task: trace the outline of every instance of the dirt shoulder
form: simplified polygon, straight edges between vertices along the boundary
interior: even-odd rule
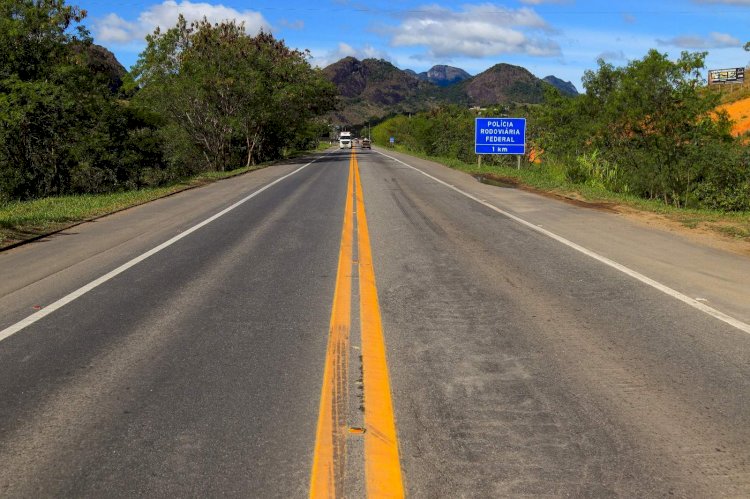
[[[487,184],[509,188],[516,188],[565,202],[579,207],[617,213],[645,226],[680,234],[689,239],[707,246],[750,257],[750,219],[736,219],[730,215],[724,216],[718,214],[707,215],[688,212],[679,212],[664,214],[645,210],[625,204],[615,202],[590,200],[577,193],[571,192],[552,192],[526,185],[517,179],[490,174],[482,174],[480,181]]]
[[[651,227],[655,227],[678,233],[692,240],[711,247],[743,255],[750,256],[750,241],[746,238],[741,238],[730,235],[735,229],[735,224],[721,221],[703,221],[691,222],[674,220],[668,216],[641,210],[625,205],[617,205],[616,211],[630,219]],[[721,233],[723,229],[727,233]]]

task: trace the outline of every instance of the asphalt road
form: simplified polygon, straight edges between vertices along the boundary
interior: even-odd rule
[[[374,468],[389,468],[363,443],[383,436],[381,422],[367,412],[384,391],[392,394],[392,407],[379,408],[377,417],[392,413],[398,438],[393,439],[398,485],[412,497],[664,497],[746,497],[750,495],[750,333],[750,259],[703,246],[604,211],[585,209],[512,189],[492,187],[434,164],[385,151],[357,151],[358,169],[347,151],[334,150],[310,163],[292,162],[187,192],[82,225],[46,240],[0,253],[0,407],[0,497],[304,497],[321,457],[321,433],[334,441],[332,489],[350,498],[364,495]],[[386,383],[367,366],[372,311],[379,312],[387,360]],[[118,267],[123,271],[10,335],[14,325]],[[351,305],[350,327],[335,345],[328,344],[341,313],[334,303]],[[367,298],[369,252],[376,285],[375,304]],[[325,406],[335,408],[332,429],[321,430]],[[174,241],[136,264],[132,260],[167,241]],[[196,230],[190,229],[229,207],[234,208]],[[334,405],[321,404],[331,386]],[[349,174],[359,171],[361,194]],[[352,243],[351,256],[340,248],[347,239]]]

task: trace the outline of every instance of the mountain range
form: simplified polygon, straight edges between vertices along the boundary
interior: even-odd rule
[[[520,103],[536,104],[542,101],[545,85],[553,85],[563,94],[572,96],[578,94],[574,85],[551,75],[541,79],[535,76],[523,67],[506,64],[498,64],[473,77],[462,69],[444,65],[438,65],[423,73],[417,73],[411,70],[401,70],[389,62],[381,59],[369,59],[359,60],[353,57],[346,57],[324,68],[322,73],[338,88],[340,97],[337,109],[330,117],[336,123],[357,125],[369,121],[376,121],[388,115],[422,111],[441,104],[453,104],[480,107],[499,104]]]
[[[400,69],[389,62],[381,59],[369,59],[359,60],[353,57],[346,57],[324,68],[322,72],[337,88],[339,93],[337,110],[328,116],[336,124],[360,125],[368,121],[373,122],[394,114],[419,112],[445,104],[454,104],[468,107],[515,103],[538,103],[542,100],[545,85],[551,85],[557,88],[564,94],[573,96],[579,94],[573,84],[552,76],[539,79],[523,67],[506,64],[498,64],[474,76],[459,68],[445,65],[437,65],[422,73]],[[105,76],[111,91],[116,92],[122,84],[126,71],[109,50],[97,45],[90,45],[85,48],[88,53],[88,62],[94,72]]]

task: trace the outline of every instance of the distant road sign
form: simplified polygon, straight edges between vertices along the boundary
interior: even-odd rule
[[[521,155],[525,154],[526,144],[525,138],[526,118],[476,118],[475,127],[475,154],[510,154]]]
[[[709,84],[744,83],[744,74],[745,68],[731,68],[729,69],[709,70]]]
[[[395,143],[395,137],[390,137],[389,141],[391,144]]]

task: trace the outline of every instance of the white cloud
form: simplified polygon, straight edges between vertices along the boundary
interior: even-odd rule
[[[330,56],[336,60],[349,56],[356,57],[357,53],[356,49],[350,45],[344,42],[340,42],[337,48],[329,53]]]
[[[463,5],[461,12],[437,6],[429,6],[405,14],[400,26],[391,30],[391,45],[395,47],[410,46],[422,46],[426,48],[426,52],[422,57],[445,60],[460,56],[480,58],[502,54],[523,54],[537,56],[551,56],[560,54],[560,49],[557,43],[545,37],[539,38],[542,33],[548,34],[554,30],[538,14],[529,8],[511,9],[491,4],[480,4],[476,5]]]
[[[98,39],[105,42],[109,41],[117,43],[127,43],[132,40],[132,33],[138,29],[138,25],[126,21],[115,14],[109,14],[104,18],[95,22],[95,31]]]
[[[674,46],[686,49],[707,49],[718,48],[737,47],[741,46],[740,40],[730,35],[716,32],[711,32],[708,37],[689,35],[678,36],[667,40],[657,39],[658,45]]]
[[[179,14],[183,15],[189,22],[199,20],[204,17],[213,23],[229,20],[244,22],[246,30],[249,34],[257,34],[261,29],[270,30],[270,25],[259,12],[248,10],[239,11],[220,4],[213,4],[200,2],[194,3],[187,0],[180,1],[166,0],[163,3],[151,6],[139,14],[136,21],[128,21],[115,14],[110,14],[93,22],[93,30],[97,41],[105,43],[109,42],[121,44],[142,40],[158,26],[163,30],[169,29],[175,25]]]
[[[622,50],[610,50],[602,52],[598,55],[597,60],[602,59],[608,62],[617,61],[627,61],[627,58]]]
[[[282,27],[287,29],[296,30],[300,30],[304,29],[305,25],[304,21],[300,20],[290,21],[286,19],[282,19],[277,23]]]

